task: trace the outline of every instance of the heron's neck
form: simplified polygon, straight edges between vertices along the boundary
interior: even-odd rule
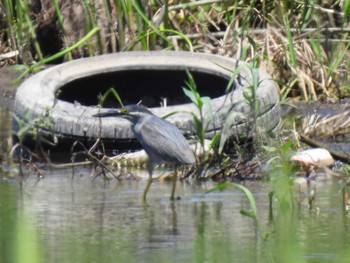
[[[134,118],[131,118],[128,120],[132,122],[132,126],[133,126],[135,130],[137,130],[141,129],[142,126],[149,121],[150,118],[152,118],[152,115],[147,115],[143,116],[131,116]]]
[[[122,115],[121,117],[128,120],[129,121],[134,124],[135,123],[138,121],[138,117],[137,116],[127,115]]]

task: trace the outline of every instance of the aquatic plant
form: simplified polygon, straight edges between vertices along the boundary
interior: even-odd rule
[[[15,114],[13,114],[14,122],[15,122],[14,127],[13,134],[21,145],[25,141],[27,136],[31,136],[37,144],[36,146],[39,147],[41,146],[41,143],[46,143],[50,145],[55,145],[55,139],[54,137],[50,140],[42,136],[41,130],[47,130],[48,134],[53,125],[53,120],[50,114],[50,110],[48,108],[43,116],[36,118],[18,118]],[[28,116],[32,114],[30,111],[25,114]],[[28,123],[28,121],[26,120],[31,119]]]
[[[198,110],[198,115],[192,111],[188,113],[192,115],[194,122],[195,135],[201,147],[202,154],[198,163],[197,162],[198,168],[197,175],[204,176],[201,174],[206,172],[204,171],[208,168],[210,156],[211,151],[216,148],[217,143],[219,136],[215,134],[207,148],[205,143],[206,137],[206,132],[213,119],[213,114],[211,106],[211,98],[206,96],[202,97],[197,90],[197,86],[193,77],[189,71],[186,71],[188,80],[187,79],[186,84],[187,88],[183,87],[183,91],[186,96],[195,104]]]
[[[224,182],[213,188],[207,191],[206,194],[224,189],[228,188],[229,187],[235,187],[242,191],[245,195],[246,196],[250,206],[251,210],[252,211],[243,210],[245,209],[240,210],[241,214],[248,217],[252,219],[258,223],[259,219],[258,218],[258,211],[256,201],[253,194],[252,193],[249,189],[241,184],[229,182]]]

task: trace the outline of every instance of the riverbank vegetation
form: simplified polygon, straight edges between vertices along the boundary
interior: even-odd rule
[[[61,62],[84,56],[93,56],[105,53],[135,50],[185,50],[199,52],[207,52],[232,57],[249,62],[255,60],[258,65],[269,73],[279,85],[282,100],[291,97],[307,101],[314,100],[334,100],[348,95],[350,90],[348,73],[349,67],[349,36],[350,1],[342,1],[252,1],[203,0],[199,1],[138,1],[84,0],[72,2],[59,0],[30,1],[16,0],[5,0],[0,5],[0,43],[1,65],[21,63],[29,67],[29,71],[34,71],[44,64]]]
[[[20,68],[25,69],[23,76],[30,72],[35,72],[46,64],[63,62],[81,57],[94,56],[106,53],[139,50],[181,50],[212,53],[231,57],[248,62],[255,68],[261,68],[269,73],[278,85],[282,103],[288,103],[289,99],[307,101],[321,100],[326,101],[334,101],[349,95],[349,43],[348,36],[349,32],[350,6],[349,1],[330,1],[300,2],[292,0],[288,1],[243,1],[213,0],[187,1],[143,1],[81,0],[73,3],[61,0],[26,1],[20,0],[6,0],[0,3],[0,60],[1,66],[16,64]],[[295,134],[295,120],[292,120],[290,129],[286,124],[283,133]],[[299,137],[286,137],[292,139],[298,148]],[[220,143],[217,150],[221,152],[224,144]],[[255,105],[254,101],[246,102]],[[283,138],[282,143],[287,143]]]
[[[300,2],[292,0],[288,1],[239,1],[217,0],[183,1],[141,1],[137,0],[125,1],[98,0],[94,1],[85,0],[70,2],[59,0],[28,1],[18,0],[6,0],[0,3],[0,62],[2,67],[15,64],[25,70],[25,74],[38,71],[46,64],[59,63],[82,57],[95,56],[107,53],[140,50],[180,50],[211,53],[235,58],[246,62],[252,66],[252,70],[261,68],[269,73],[278,85],[282,103],[288,103],[288,100],[308,101],[335,101],[349,95],[349,39],[350,1],[330,1]],[[277,138],[272,140],[255,129],[256,147],[268,154],[268,163],[278,170],[275,174],[293,175],[296,173],[290,163],[291,152],[300,146],[295,126],[296,120],[292,120],[290,127],[284,123],[283,129]],[[223,174],[233,177],[247,174],[247,168],[259,166],[261,159],[251,165],[251,159],[242,158],[246,146],[233,145],[238,154],[239,163],[226,163],[225,156],[221,155],[220,168],[216,174]],[[254,111],[258,102],[254,98],[254,89],[258,88],[258,83],[254,83],[251,94],[245,98]],[[214,138],[211,144],[216,146],[214,151],[221,154],[226,141]],[[199,136],[203,131],[201,127],[197,127],[198,137],[202,144],[204,139]],[[195,94],[193,90],[189,90],[187,95]],[[195,97],[201,99],[198,93]],[[254,174],[248,169],[248,174]]]
[[[229,117],[221,132],[210,141],[209,150],[205,153],[206,145],[205,130],[212,116],[194,115],[196,134],[195,139],[204,153],[196,165],[200,179],[209,178],[218,182],[217,187],[210,189],[194,187],[195,192],[185,197],[184,202],[167,204],[160,195],[153,198],[158,202],[146,209],[134,202],[132,190],[98,182],[97,177],[109,179],[133,178],[128,171],[118,166],[113,171],[105,163],[105,148],[99,139],[90,149],[78,141],[64,155],[73,158],[71,163],[53,164],[49,158],[51,153],[41,148],[43,139],[40,135],[41,126],[50,127],[53,121],[48,111],[43,117],[28,123],[2,115],[8,127],[2,130],[0,136],[0,177],[19,177],[21,195],[18,199],[18,187],[9,180],[0,187],[2,213],[1,218],[8,226],[0,243],[3,258],[18,262],[26,255],[26,262],[40,262],[46,258],[82,258],[97,257],[135,259],[153,251],[162,259],[167,247],[177,247],[170,255],[181,254],[179,248],[191,243],[189,233],[193,233],[193,248],[185,251],[198,251],[199,259],[220,257],[221,261],[233,251],[248,258],[249,254],[234,243],[239,232],[253,241],[252,250],[244,238],[244,249],[253,251],[254,259],[284,259],[289,262],[302,262],[312,258],[319,260],[330,259],[345,262],[349,257],[347,228],[350,203],[349,168],[344,166],[343,173],[331,191],[316,193],[315,183],[307,175],[315,170],[301,169],[291,162],[291,156],[301,148],[301,139],[317,146],[318,142],[310,137],[329,138],[345,141],[350,127],[348,114],[321,117],[304,108],[299,108],[309,117],[300,119],[296,113],[290,118],[284,118],[279,131],[272,138],[255,125],[260,102],[255,95],[260,83],[256,80],[245,95],[246,102],[250,105],[255,139],[248,138],[243,145],[230,140],[231,153],[227,151],[228,130],[232,124]],[[269,73],[278,85],[282,104],[287,104],[291,101],[336,101],[350,95],[349,74],[349,39],[350,1],[242,0],[238,1],[224,0],[75,0],[5,0],[0,2],[0,67],[15,66],[25,70],[21,77],[39,71],[46,64],[59,63],[82,57],[95,56],[107,53],[137,50],[180,50],[212,53],[246,61],[251,67],[253,77],[259,67]],[[197,105],[199,113],[210,104],[210,97],[201,97],[190,74],[183,93]],[[57,180],[39,185],[39,180],[25,189],[22,184],[29,175],[46,176],[40,170],[47,168],[65,171],[56,174]],[[225,214],[220,212],[231,208],[222,196],[239,203],[240,213],[252,222],[250,228],[240,225],[235,213],[230,214],[228,224],[224,224]],[[82,170],[75,172],[77,165],[90,165],[92,180],[96,180],[89,189],[81,180]],[[43,155],[36,155],[23,145],[27,134],[33,135]],[[260,179],[267,174],[269,187],[248,189],[250,180]],[[19,143],[14,146],[4,137],[15,122],[19,129],[6,137],[17,137]],[[232,195],[222,194],[213,197],[208,194],[226,189],[240,189],[240,193]],[[67,167],[73,170],[68,189],[57,187],[71,171]],[[194,219],[194,229],[182,227],[190,217]],[[82,246],[78,241],[72,244],[66,240],[85,240]],[[331,170],[327,167],[321,167],[325,176]],[[336,247],[329,249],[330,241],[334,239]],[[207,192],[204,198],[196,192]],[[190,171],[181,178],[195,174]],[[37,190],[47,188],[42,195]],[[156,221],[155,215],[160,215],[161,221]],[[61,226],[71,234],[66,236]],[[243,184],[232,183],[244,179]],[[240,200],[243,193],[247,202]],[[89,194],[80,195],[82,189]],[[117,234],[111,230],[122,230]],[[250,237],[251,228],[255,236]],[[187,242],[179,246],[177,242]]]

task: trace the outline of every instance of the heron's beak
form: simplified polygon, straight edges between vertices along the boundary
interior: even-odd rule
[[[128,110],[124,108],[119,108],[121,109],[109,110],[111,111],[102,112],[92,115],[93,117],[97,117],[101,118],[106,117],[113,117],[118,116],[127,115],[129,111]]]

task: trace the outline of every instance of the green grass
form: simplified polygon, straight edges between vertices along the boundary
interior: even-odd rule
[[[93,56],[108,52],[138,50],[185,50],[198,52],[209,51],[213,53],[224,54],[239,58],[248,62],[253,60],[264,66],[279,84],[283,98],[300,96],[304,100],[310,100],[336,98],[349,93],[348,77],[343,74],[349,70],[349,46],[348,41],[349,1],[344,1],[343,6],[338,2],[321,5],[320,1],[308,2],[298,2],[293,0],[281,2],[276,0],[261,3],[257,1],[244,1],[229,3],[225,0],[177,1],[131,1],[121,0],[113,2],[104,0],[92,2],[85,0],[80,1],[82,13],[86,22],[69,21],[66,10],[62,10],[62,0],[53,0],[51,12],[43,9],[34,16],[30,5],[25,0],[5,0],[1,9],[4,27],[0,33],[5,41],[0,43],[3,47],[7,46],[20,51],[19,57],[10,63],[23,63],[29,66],[51,63],[60,56],[67,60],[84,56]],[[49,22],[41,15],[45,13],[53,21],[52,26],[56,28],[62,41],[62,47],[54,53],[45,53],[45,42],[38,35],[43,25]],[[73,24],[79,29],[75,32],[70,31],[69,24]],[[91,32],[95,33],[87,39]]]

